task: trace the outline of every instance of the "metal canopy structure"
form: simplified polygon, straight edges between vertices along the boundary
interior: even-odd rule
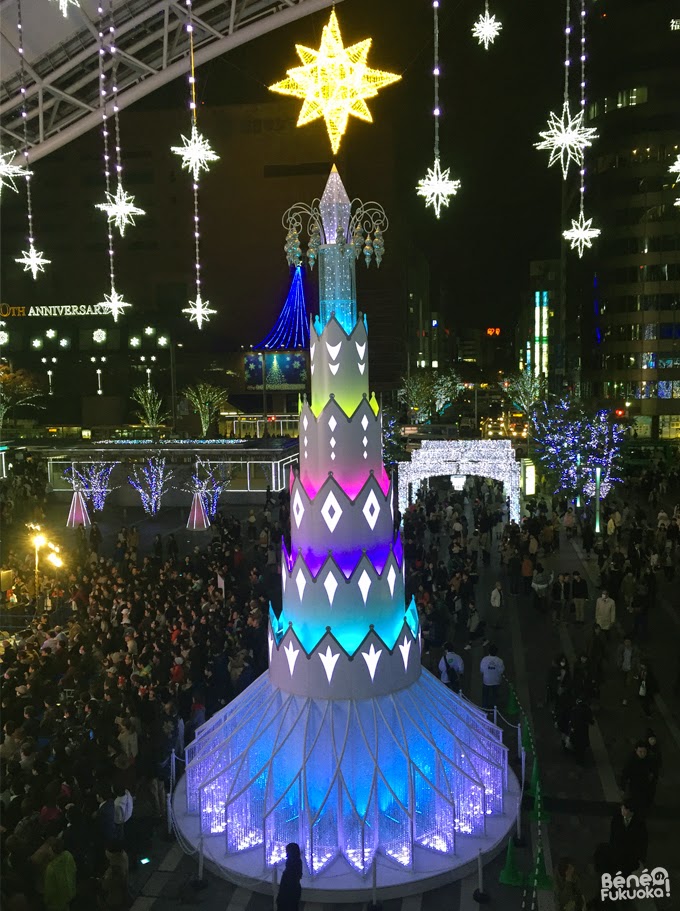
[[[99,37],[97,0],[80,0],[80,6],[68,5],[68,18],[62,17],[57,4],[43,0],[22,0],[23,33],[25,53],[27,122],[30,160],[35,162],[101,123],[99,83]],[[189,43],[186,29],[187,11],[184,0],[117,0],[114,4],[115,28],[117,103],[121,110],[189,71]],[[331,5],[332,0],[193,0],[192,9],[196,66],[200,65],[258,37]],[[17,21],[17,0],[0,0],[1,77],[0,90],[0,145],[4,150],[23,148]],[[106,54],[106,70],[112,67],[112,55]],[[109,99],[106,115],[114,112]]]

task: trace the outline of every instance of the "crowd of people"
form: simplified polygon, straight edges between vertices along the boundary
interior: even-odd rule
[[[201,723],[249,685],[267,667],[266,622],[272,579],[266,551],[251,546],[238,518],[217,513],[210,545],[181,558],[173,535],[155,538],[150,554],[139,553],[139,537],[132,528],[121,528],[111,555],[102,554],[97,526],[77,534],[66,570],[45,576],[37,599],[38,609],[30,628],[2,643],[2,742],[0,746],[2,785],[2,907],[14,910],[62,911],[95,905],[111,910],[129,907],[129,868],[149,852],[153,823],[165,817],[173,754],[179,757]],[[37,601],[30,587],[30,567],[18,549],[6,552],[3,563],[14,571],[16,590]],[[256,518],[258,541],[264,528],[272,541],[281,539],[280,519],[272,522],[269,501]],[[288,506],[284,495],[279,515],[285,520]]]
[[[137,529],[122,528],[105,554],[98,525],[77,532],[67,570],[44,579],[44,591],[31,591],[31,553],[9,552],[3,562],[14,570],[17,591],[38,607],[31,630],[2,644],[2,792],[2,901],[11,910],[65,911],[96,904],[105,909],[129,907],[129,868],[148,852],[152,822],[164,819],[173,755],[180,756],[200,724],[247,687],[267,667],[266,628],[268,603],[279,597],[277,542],[289,536],[289,503],[283,494],[276,505],[269,494],[263,509],[252,510],[242,522],[234,516],[217,515],[210,545],[182,557],[173,535],[157,535],[148,553],[140,553]],[[536,500],[520,524],[509,521],[501,484],[487,479],[473,479],[464,491],[427,489],[403,515],[407,602],[415,598],[422,627],[424,664],[455,692],[465,690],[467,653],[479,661],[483,704],[490,711],[497,702],[505,666],[492,639],[512,607],[507,596],[525,595],[532,609],[559,624],[593,625],[588,645],[571,668],[565,655],[557,655],[548,675],[546,699],[565,748],[581,763],[587,760],[590,728],[605,675],[618,674],[623,702],[638,700],[649,714],[658,684],[644,647],[659,574],[674,579],[680,559],[680,509],[658,512],[655,523],[647,520],[644,509],[620,503],[603,516],[603,535],[591,537],[589,518],[565,503]],[[662,765],[654,730],[648,728],[620,775],[625,802],[612,827],[609,856],[601,851],[596,863],[609,870],[614,858],[634,869],[646,853],[645,815],[652,804]],[[24,519],[38,520],[44,515],[45,472],[39,461],[27,460],[2,490],[5,528],[9,491],[24,502]],[[578,571],[555,573],[547,567],[559,559],[560,537],[575,538],[599,573],[597,592]],[[477,593],[480,571],[491,565],[494,551],[500,554],[499,578],[481,605]],[[578,887],[574,864],[565,859],[556,872],[567,895]]]

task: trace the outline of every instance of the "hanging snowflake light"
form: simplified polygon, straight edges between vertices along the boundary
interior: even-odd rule
[[[203,327],[203,322],[209,321],[210,316],[215,314],[217,311],[210,308],[209,301],[203,302],[200,293],[197,293],[195,301],[189,301],[189,306],[181,311],[189,316],[191,322],[196,322],[199,329]]]
[[[112,286],[110,293],[104,295],[104,300],[98,304],[113,316],[114,322],[117,322],[119,316],[122,315],[125,309],[132,306],[124,300],[116,291]]]
[[[578,219],[572,219],[572,225],[571,229],[565,230],[562,235],[566,240],[570,241],[571,249],[577,249],[580,258],[582,256],[585,248],[591,248],[593,240],[597,238],[601,233],[600,229],[592,227],[592,218],[586,219],[583,211],[580,211]]]
[[[323,29],[320,47],[316,50],[300,45],[295,46],[302,65],[288,70],[286,79],[269,86],[270,91],[302,99],[303,103],[297,123],[298,128],[320,118],[324,119],[333,152],[337,154],[351,115],[370,123],[373,119],[365,100],[377,96],[379,90],[401,79],[400,75],[368,67],[366,60],[373,40],[367,39],[345,48],[334,8],[328,23]]]
[[[492,44],[498,36],[502,28],[502,24],[496,19],[495,15],[489,15],[488,0],[485,3],[485,12],[479,16],[472,29],[472,33],[479,43],[484,45],[485,50],[488,50],[490,44]]]
[[[441,113],[439,102],[439,78],[440,74],[439,53],[439,29],[438,16],[439,0],[433,0],[434,62],[433,70],[434,100],[433,114],[434,118],[434,163],[432,168],[428,168],[426,176],[417,183],[416,190],[417,194],[425,199],[427,207],[433,206],[437,218],[439,218],[442,206],[448,206],[450,196],[455,195],[460,187],[461,182],[450,178],[450,168],[442,171],[440,160],[439,137],[439,120]]]
[[[559,160],[561,164],[563,175],[566,178],[570,162],[572,161],[581,168],[584,158],[584,149],[592,145],[592,141],[597,138],[597,129],[584,127],[584,113],[581,109],[575,116],[571,115],[568,101],[564,101],[561,117],[551,111],[549,118],[547,130],[539,133],[543,141],[534,144],[537,149],[550,151],[549,167]]]
[[[115,194],[106,193],[107,203],[96,204],[95,208],[105,212],[109,222],[113,223],[123,237],[127,224],[135,226],[134,216],[142,215],[146,214],[144,210],[134,205],[134,197],[126,192],[119,181]]]
[[[18,190],[15,181],[16,177],[28,177],[31,172],[26,168],[13,163],[14,159],[17,154],[15,150],[4,153],[0,153],[0,195],[3,185],[18,193]]]
[[[207,139],[198,132],[197,125],[193,122],[190,139],[181,135],[182,146],[171,147],[171,151],[182,158],[182,168],[186,169],[192,173],[194,180],[197,180],[201,170],[208,171],[210,162],[219,160],[219,156],[213,151]]]
[[[38,272],[44,272],[44,266],[52,262],[43,256],[42,252],[36,250],[32,240],[29,244],[29,250],[22,252],[21,257],[15,258],[15,262],[24,266],[24,271],[30,271],[36,280]]]
[[[450,180],[450,168],[442,172],[439,158],[435,158],[433,168],[428,169],[426,177],[420,180],[417,185],[417,194],[425,198],[427,207],[433,206],[437,219],[440,215],[441,207],[449,205],[449,197],[457,194],[461,184],[460,180]]]

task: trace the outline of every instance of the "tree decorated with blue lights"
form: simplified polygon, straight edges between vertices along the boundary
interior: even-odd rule
[[[93,509],[97,512],[102,512],[109,493],[114,489],[110,484],[110,478],[113,470],[120,462],[115,461],[111,462],[96,462],[75,464],[65,470],[64,476],[74,488],[80,489],[85,497],[91,501]]]
[[[565,398],[555,401],[542,401],[531,411],[537,455],[554,484],[555,492],[566,492],[574,496],[594,497],[596,492],[596,469],[600,467],[600,498],[604,500],[614,484],[620,482],[620,446],[624,431],[621,425],[611,420],[611,416],[602,409],[593,414],[588,413],[580,401]]]
[[[136,489],[140,496],[144,511],[150,515],[156,515],[159,511],[163,495],[169,490],[169,483],[173,476],[173,472],[168,469],[165,458],[160,456],[148,458],[142,466],[133,465],[132,474],[128,479],[132,487]]]

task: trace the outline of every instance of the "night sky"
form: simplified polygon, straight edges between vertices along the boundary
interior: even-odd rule
[[[529,261],[559,256],[561,172],[547,166],[548,154],[532,148],[551,111],[561,107],[563,78],[563,4],[534,0],[491,0],[491,9],[504,25],[500,36],[487,53],[469,32],[484,6],[483,0],[440,0],[441,110],[441,159],[463,186],[439,221],[415,193],[415,185],[433,162],[432,37],[432,0],[346,0],[336,7],[345,45],[372,36],[369,65],[402,74],[403,79],[368,102],[375,122],[371,126],[352,117],[341,148],[341,169],[353,173],[348,193],[380,200],[430,262],[432,303],[453,325],[500,325],[510,328],[518,312],[521,292],[528,287]],[[34,284],[28,275],[12,282],[11,303],[94,303],[104,288],[108,271],[100,216],[91,207],[103,196],[97,171],[101,145],[98,129],[71,144],[78,162],[87,162],[87,174],[69,175],[70,191],[57,153],[36,164],[34,187],[38,237],[52,261],[51,275]],[[233,212],[227,207],[207,214],[203,269],[209,293],[221,312],[212,325],[224,347],[253,343],[266,334],[282,304],[289,280],[282,256],[283,235],[261,263],[242,265],[254,243],[253,212]],[[295,42],[318,48],[329,8],[247,44],[198,69],[199,124],[211,138],[223,105],[275,102],[296,119],[302,102],[269,93],[266,86],[284,77],[286,69],[296,64]],[[181,243],[171,255],[166,247],[150,267],[160,274],[179,270],[191,284],[189,181],[168,149],[187,128],[187,80],[184,76],[122,112],[123,150],[130,149],[148,111],[162,112],[162,120],[154,120],[150,138],[156,148],[156,192],[173,198],[169,218],[176,221]],[[332,159],[322,120],[299,130],[300,163]],[[209,209],[210,180],[229,198],[229,183],[241,179],[229,165],[237,135],[215,148],[223,159],[205,181],[204,206]],[[140,318],[144,297],[137,288],[130,250],[136,239],[117,243],[117,273]],[[279,208],[307,196],[310,181],[286,184],[295,196],[271,202],[265,218],[279,220]],[[80,247],[61,250],[63,210],[85,235]],[[129,189],[150,210],[138,237],[153,229],[153,194],[149,186],[136,187],[131,176]],[[93,287],[73,288],[72,277],[81,267],[85,255],[98,276]],[[258,210],[274,182],[257,179],[249,209]],[[268,292],[257,294],[248,289],[256,270],[267,270]],[[18,206],[18,224],[23,224],[24,198],[3,199],[4,214]],[[243,268],[229,269],[229,258],[214,250],[225,235],[225,245]],[[42,187],[52,186],[52,214],[41,208]],[[6,251],[3,260],[7,280],[17,272]],[[178,304],[166,307],[187,327]],[[169,244],[168,233],[159,228],[159,244]],[[381,174],[382,148],[390,175]],[[243,237],[233,226],[249,222]],[[100,247],[88,253],[90,234]],[[324,176],[312,180],[321,193]],[[137,165],[131,160],[126,174],[132,175]]]
[[[385,89],[369,103],[375,123],[368,126],[352,117],[342,148],[350,159],[361,159],[366,130],[380,131],[383,125],[399,138],[396,198],[417,246],[426,253],[432,270],[432,286],[442,288],[444,307],[455,321],[477,325],[512,321],[519,305],[519,295],[527,285],[530,260],[559,257],[561,175],[557,167],[547,168],[548,154],[532,148],[552,109],[561,107],[563,82],[563,4],[534,0],[492,0],[491,9],[503,23],[501,35],[486,53],[469,32],[483,5],[483,0],[442,0],[440,7],[441,108],[441,152],[443,165],[463,184],[438,223],[413,189],[433,160],[432,77],[432,8],[429,0],[345,0],[337,9],[345,45],[369,36],[374,38],[368,64],[401,73],[403,81]],[[267,85],[283,77],[286,69],[297,62],[293,46],[297,42],[317,48],[329,10],[324,10],[204,66],[199,73],[202,99],[207,106],[214,102],[268,100]],[[173,103],[182,104],[185,89],[182,83],[167,88]],[[322,121],[304,129],[325,131]],[[301,103],[289,99],[296,117]]]

